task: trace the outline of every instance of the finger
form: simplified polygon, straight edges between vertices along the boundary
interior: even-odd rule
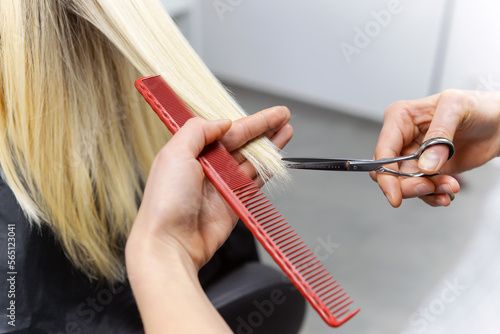
[[[446,162],[449,156],[449,150],[448,146],[444,145],[436,145],[430,147],[424,151],[418,162],[418,166],[419,170],[426,174],[430,174],[437,173]]]
[[[392,207],[396,208],[401,205],[403,197],[402,196],[401,186],[398,177],[391,175],[387,175],[380,174],[376,177],[380,188],[386,197]]]
[[[426,196],[432,194],[448,194],[452,195],[458,193],[460,189],[460,186],[457,180],[451,176],[447,175],[436,175],[438,176],[428,177],[408,178],[401,180],[401,187],[403,198],[410,198]]]
[[[246,161],[242,163],[241,162],[240,166],[246,173],[249,177],[253,179],[257,177],[257,173],[256,170],[253,165],[248,161]]]
[[[459,192],[460,190],[460,184],[457,179],[451,176],[447,175],[439,175],[431,178],[436,186],[435,193],[439,193],[453,195]]]
[[[277,148],[281,150],[292,139],[293,133],[293,127],[289,124],[287,124],[279,130],[270,140]],[[232,153],[234,158],[241,164],[246,161],[245,157],[238,151]],[[248,173],[252,177],[256,174],[255,170]],[[252,163],[249,165],[253,167]]]
[[[419,197],[426,203],[434,207],[441,206],[448,206],[455,197],[455,194],[459,192],[460,186],[456,179],[447,175],[439,175],[429,178],[418,178],[418,180],[409,179],[405,182],[403,192],[405,198],[415,197]],[[427,188],[418,183],[422,181],[425,181]],[[432,184],[428,183],[432,180]]]
[[[393,185],[395,187],[400,187],[398,194],[401,194],[401,198],[391,198],[389,193],[386,196],[392,206],[397,207],[401,205],[402,199],[413,198],[417,197],[426,199],[426,202],[435,202],[439,200],[447,205],[446,200],[439,196],[431,199],[426,197],[427,196],[435,194],[443,194],[452,196],[460,191],[460,186],[457,180],[451,176],[447,175],[438,175],[433,177],[403,178],[398,178],[398,183]],[[379,175],[374,176],[380,185],[380,178],[386,177],[390,175],[377,174]],[[396,177],[392,177],[392,179],[396,179]]]
[[[221,139],[224,134],[228,131],[231,126],[231,120],[220,120],[210,121],[199,118],[194,118],[187,121],[183,127],[179,130],[165,146],[175,154],[179,156],[196,157],[201,153],[205,146],[217,140]]]
[[[388,158],[394,158],[400,156],[405,144],[412,141],[414,132],[412,120],[408,112],[408,103],[393,103],[386,109],[384,117],[384,123],[375,149],[374,156],[375,159]],[[402,200],[402,195],[400,182],[398,177],[392,175],[382,174],[375,175],[372,172],[371,177],[377,181],[382,191],[387,198],[390,204],[394,207],[400,207]],[[397,164],[387,165],[387,167],[394,170],[399,170]]]
[[[418,178],[408,178],[401,180],[400,185],[401,183],[401,190],[403,198],[407,199],[408,198],[412,198],[426,196],[435,192],[435,184],[429,179],[425,177],[420,177]]]
[[[284,148],[292,138],[294,133],[293,127],[289,124],[286,124],[277,132],[270,138],[271,142],[280,150]]]
[[[444,207],[449,206],[454,199],[454,195],[444,194],[432,194],[420,198],[427,204],[434,207]]]
[[[421,104],[426,105],[430,103],[425,99],[414,101],[404,101],[391,104],[386,110],[384,116],[384,121],[382,129],[379,136],[374,155],[374,159],[389,158],[393,158],[401,155],[403,148],[411,143],[418,135],[418,131],[416,128],[416,123],[420,117],[415,114],[427,113],[426,109],[421,106]]]
[[[279,149],[283,149],[286,145],[291,139],[293,135],[293,128],[290,124],[286,124],[270,138],[271,142]],[[231,153],[234,159],[240,164],[241,164],[246,161],[246,158],[238,151],[233,151]]]
[[[456,130],[461,123],[467,116],[468,102],[466,94],[457,90],[450,90],[442,93],[437,102],[436,110],[424,139],[425,140],[437,137],[442,137],[453,141]],[[444,145],[437,146],[428,148],[419,159],[418,166],[421,171],[425,173],[436,173],[441,169],[448,159],[449,151],[448,147]]]
[[[290,120],[290,113],[287,107],[278,106],[266,109],[253,115],[236,120],[221,140],[225,147],[230,151],[235,150],[253,139],[263,135],[271,136],[284,126]]]
[[[236,161],[240,162],[240,167],[242,167],[249,176],[254,179],[254,181],[261,187],[264,183],[261,177],[258,176],[256,170],[252,164],[244,158],[244,156],[240,152],[236,151],[232,153],[232,154]],[[288,124],[283,127],[270,139],[273,144],[280,149],[281,149],[289,142],[293,135],[293,127]]]
[[[264,186],[265,183],[261,176],[256,176],[253,180],[256,185],[260,188]]]
[[[245,156],[239,151],[234,151],[232,152],[231,153],[232,157],[234,158],[239,165],[241,165],[247,161]]]
[[[246,160],[241,163],[240,162],[240,167],[254,182],[258,187],[262,187],[265,183],[261,176],[257,174],[257,171],[254,166],[250,161]]]

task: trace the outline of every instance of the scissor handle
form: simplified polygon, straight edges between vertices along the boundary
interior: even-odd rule
[[[380,173],[386,173],[394,175],[401,177],[429,177],[442,174],[438,172],[434,174],[426,174],[422,172],[411,173],[407,173],[394,170],[388,168],[383,166],[381,166],[375,170],[375,172]]]
[[[408,160],[418,160],[425,150],[432,146],[442,144],[447,145],[449,149],[449,153],[448,160],[453,156],[455,152],[455,148],[452,142],[446,138],[440,137],[435,137],[428,140],[421,144],[418,150],[412,154],[401,158]],[[387,173],[403,177],[428,177],[438,175],[440,174],[440,172],[433,174],[425,174],[421,172],[411,173],[406,173],[398,171],[393,170],[383,166],[378,167],[380,168],[375,169],[376,172],[381,173]]]
[[[442,137],[434,137],[436,138],[431,138],[421,144],[419,148],[415,153],[418,157],[420,157],[426,149],[432,146],[442,144],[447,145],[449,149],[449,155],[448,160],[451,159],[455,152],[455,148],[453,144],[449,139]]]

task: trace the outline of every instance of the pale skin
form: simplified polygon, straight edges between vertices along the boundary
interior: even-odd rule
[[[426,178],[402,178],[390,175],[371,173],[372,178],[376,181],[392,206],[399,207],[403,199],[418,197],[431,206],[448,206],[451,202],[450,194],[456,194],[461,188],[453,175],[478,167],[500,155],[500,92],[480,92],[457,90],[447,90],[442,93],[416,100],[395,102],[386,109],[383,125],[375,151],[375,159],[395,157],[412,153],[426,140],[435,137],[443,137],[453,141],[456,151],[454,157],[448,161],[448,148],[444,145],[437,145],[426,150],[419,160],[391,166],[395,170],[419,170],[427,174],[431,174],[441,171],[442,175]]]
[[[230,329],[212,305],[204,293],[198,280],[198,270],[208,261],[227,238],[237,222],[237,216],[206,178],[197,157],[205,146],[216,140],[221,140],[247,173],[261,186],[263,181],[256,175],[254,167],[235,150],[256,137],[266,136],[279,148],[283,148],[293,135],[293,129],[288,123],[291,114],[286,107],[273,107],[233,122],[228,120],[208,121],[197,118],[188,121],[159,152],[152,165],[141,205],[126,246],[126,261],[129,278],[140,312],[147,333],[231,333]]]

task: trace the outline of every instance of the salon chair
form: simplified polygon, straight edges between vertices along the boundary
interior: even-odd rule
[[[273,268],[257,262],[250,262],[236,269],[228,274],[205,290],[210,300],[234,332],[238,334],[291,334],[298,333],[305,314],[305,300],[295,287],[286,278],[282,273]]]

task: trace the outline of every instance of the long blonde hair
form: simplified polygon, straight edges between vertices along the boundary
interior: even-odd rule
[[[0,5],[0,172],[14,193],[24,212],[35,225],[46,224],[51,228],[72,264],[90,277],[115,282],[125,279],[123,248],[138,208],[151,163],[155,155],[169,138],[168,132],[135,90],[133,83],[139,77],[160,73],[197,115],[209,119],[223,118],[236,119],[246,115],[205,66],[188,44],[171,19],[156,0],[1,0]],[[285,176],[278,153],[268,140],[260,139],[244,147],[241,152],[258,168],[261,175]]]

